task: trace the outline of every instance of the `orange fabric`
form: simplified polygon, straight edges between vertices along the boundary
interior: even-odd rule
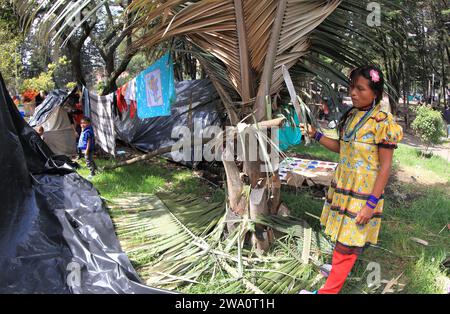
[[[318,292],[318,294],[338,294],[341,290],[345,282],[347,277],[358,257],[356,254],[342,254],[335,250],[333,254],[332,261],[332,268],[329,276],[325,284]]]

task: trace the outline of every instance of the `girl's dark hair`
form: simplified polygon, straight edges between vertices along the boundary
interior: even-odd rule
[[[384,86],[384,76],[381,70],[377,66],[373,65],[365,65],[354,69],[350,73],[349,78],[350,82],[350,86],[354,85],[357,79],[361,76],[369,80],[369,87],[372,89],[376,96],[375,102],[378,103],[382,100],[383,96]],[[343,129],[350,111],[353,109],[351,107],[343,114],[338,125],[338,131],[340,135]],[[375,70],[378,74],[379,80],[375,83],[371,75],[371,70]]]
[[[80,120],[87,122],[87,123],[91,123],[91,119],[88,117],[84,117]]]

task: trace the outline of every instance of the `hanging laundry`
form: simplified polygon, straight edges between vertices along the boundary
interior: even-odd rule
[[[82,96],[83,112],[86,117],[90,117],[90,112],[89,95],[89,90],[84,86],[83,85],[82,92]]]
[[[127,84],[124,84],[123,86],[118,89],[116,93],[117,101],[117,107],[120,113],[126,112],[128,110],[128,106],[124,96],[125,96],[125,92],[127,88]]]
[[[299,120],[295,110],[290,110],[289,116],[287,117],[287,121],[285,125],[279,131],[279,146],[282,151],[286,150],[291,146],[300,144],[301,140],[302,134],[299,127],[297,127],[299,124]]]
[[[104,151],[112,155],[115,155],[115,132],[113,114],[113,106],[115,93],[112,93],[106,96],[100,96],[90,92],[86,88],[86,93],[83,93],[83,103],[89,106],[90,117],[92,121],[96,142]],[[85,99],[85,95],[87,95],[87,99]]]
[[[134,119],[137,110],[136,95],[136,78],[133,78],[132,80],[128,82],[126,88],[124,98],[127,104],[130,109],[130,119]]]
[[[176,100],[174,81],[174,76],[173,65],[167,52],[166,54],[148,68],[139,74],[136,80],[136,85],[137,107],[138,117],[142,119],[160,116],[166,116],[170,115],[170,103]]]

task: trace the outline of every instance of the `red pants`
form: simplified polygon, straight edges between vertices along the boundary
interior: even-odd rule
[[[332,268],[329,276],[326,281],[325,285],[318,291],[318,294],[338,294],[342,288],[350,271],[352,268],[358,256],[359,255],[353,254],[343,254],[338,252],[334,250],[332,261]]]

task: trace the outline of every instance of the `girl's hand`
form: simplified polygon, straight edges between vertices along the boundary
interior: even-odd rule
[[[316,134],[316,129],[312,126],[309,124],[307,124],[307,132],[305,130],[305,124],[303,123],[300,124],[300,129],[302,133],[303,134],[307,133],[309,137],[313,139]]]
[[[356,218],[356,224],[364,225],[368,223],[372,217],[373,215],[373,211],[375,211],[366,205],[364,205],[364,206],[358,214]]]

